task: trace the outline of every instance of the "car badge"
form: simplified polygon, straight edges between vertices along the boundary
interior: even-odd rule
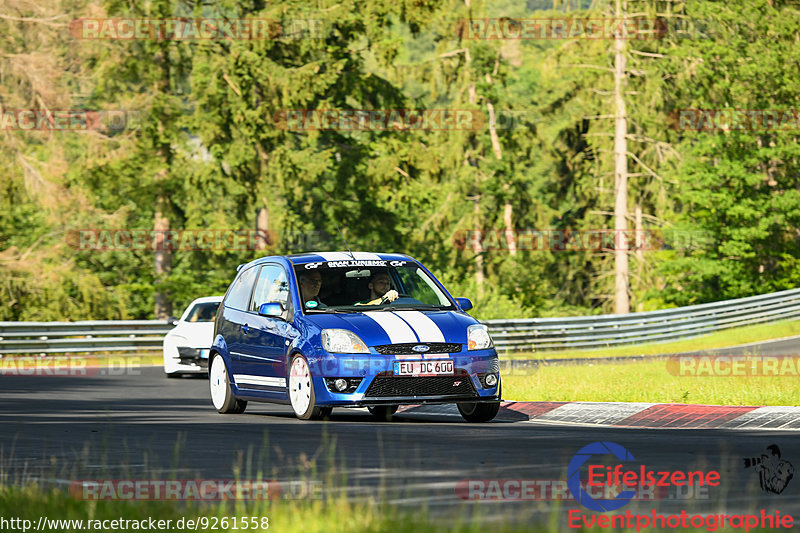
[[[311,300],[307,302],[306,301],[305,307],[311,309],[315,308],[319,305],[317,301]]]
[[[430,346],[421,344],[413,347],[412,350],[418,353],[422,353],[426,352],[430,350]]]

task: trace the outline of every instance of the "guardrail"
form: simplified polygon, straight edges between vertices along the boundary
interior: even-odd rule
[[[135,351],[140,352],[162,350],[163,336],[174,327],[165,321],[147,320],[129,320],[125,321],[33,322],[0,322],[0,354],[31,354]]]
[[[656,311],[616,315],[612,314],[580,317],[543,318],[485,321],[498,351],[527,351],[572,348],[598,348],[626,344],[652,342],[666,342],[678,339],[689,338],[728,328],[800,317],[800,288],[785,291],[737,299]]]
[[[689,338],[731,327],[768,322],[800,317],[800,288],[785,291],[738,299],[649,312],[620,315],[602,315],[575,317],[492,320],[486,322],[498,351],[528,351],[571,348],[599,348],[631,343],[664,342],[682,338]],[[161,351],[163,336],[173,327],[165,321],[131,320],[127,321],[38,322],[0,322],[0,354],[29,354],[144,351]]]

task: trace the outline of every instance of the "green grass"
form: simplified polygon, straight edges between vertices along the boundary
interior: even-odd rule
[[[800,406],[800,376],[766,377],[728,376],[702,377],[676,376],[668,373],[667,360],[658,361],[544,366],[537,369],[518,371],[504,371],[502,377],[504,398],[517,401],[574,401],[684,403],[722,405],[777,406]]]
[[[747,326],[720,331],[699,337],[674,342],[641,344],[582,350],[549,350],[534,352],[506,352],[500,355],[504,359],[587,358],[598,357],[612,357],[665,354],[707,350],[718,348],[722,348],[755,342],[800,335],[800,320],[788,320],[772,323]]]
[[[536,526],[471,520],[470,512],[463,510],[449,518],[432,518],[425,512],[405,510],[384,504],[349,502],[343,499],[332,501],[312,500],[245,503],[240,501],[210,504],[159,502],[148,501],[134,502],[107,501],[89,502],[74,500],[62,490],[41,488],[35,485],[21,487],[0,487],[0,518],[28,520],[28,531],[34,531],[41,517],[62,520],[84,520],[83,528],[62,524],[60,528],[44,527],[40,530],[62,533],[89,531],[238,531],[262,532],[266,531],[316,533],[477,533],[488,531],[501,533],[562,531],[566,529],[564,519],[567,510],[554,507],[545,523]],[[268,518],[268,528],[241,528],[241,517],[256,517],[259,525],[264,517]],[[114,527],[110,520],[145,520],[143,527]],[[185,520],[205,519],[210,527],[188,527]],[[154,529],[149,529],[148,518],[172,521]],[[609,530],[596,527],[588,529],[570,529],[577,532],[583,531],[600,532]],[[99,521],[91,529],[87,528],[86,520]],[[23,531],[20,521],[17,526],[4,531]],[[599,516],[585,511],[587,519]],[[234,527],[232,517],[237,517],[238,527]],[[174,527],[183,518],[183,528]],[[726,528],[715,531],[742,531]],[[615,531],[637,531],[633,528]],[[685,531],[707,531],[690,528]]]
[[[41,515],[51,519],[74,520],[113,520],[118,519],[139,520],[149,518],[171,521],[169,531],[182,531],[175,527],[179,520],[197,519],[203,517],[209,521],[196,529],[198,531],[243,531],[240,517],[257,517],[258,528],[247,527],[246,531],[301,531],[305,533],[400,532],[431,532],[442,531],[465,532],[480,531],[478,527],[464,522],[448,529],[429,520],[423,513],[403,514],[396,508],[369,503],[352,503],[342,499],[334,501],[310,500],[198,503],[154,501],[107,501],[87,502],[73,499],[62,490],[54,489],[44,490],[32,484],[25,487],[7,487],[0,489],[0,517],[14,517],[30,520],[35,528]],[[86,531],[74,527],[61,527],[58,532]],[[268,518],[268,528],[263,528],[262,518]],[[109,528],[104,531],[122,531],[122,528]],[[237,517],[238,523],[235,528],[231,517]],[[227,524],[222,523],[222,517],[227,517]],[[185,526],[182,530],[195,530]]]

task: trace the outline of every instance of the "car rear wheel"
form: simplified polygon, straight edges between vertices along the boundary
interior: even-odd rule
[[[218,355],[213,359],[209,373],[210,391],[213,404],[220,414],[238,414],[244,412],[247,402],[243,400],[236,399],[233,394],[227,370],[224,362],[222,356]]]
[[[332,407],[321,407],[316,405],[312,377],[310,369],[306,360],[302,355],[296,355],[292,360],[289,378],[289,395],[291,405],[297,417],[304,420],[327,418],[332,413]]]
[[[369,412],[377,419],[383,421],[391,421],[392,417],[397,411],[399,407],[398,405],[389,405],[387,406],[378,406],[368,407]]]

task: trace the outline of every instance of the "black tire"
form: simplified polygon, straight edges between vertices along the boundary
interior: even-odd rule
[[[479,423],[491,421],[497,414],[499,412],[500,402],[480,403],[475,402],[467,403],[462,402],[457,405],[460,413],[467,422],[472,422]]]
[[[218,387],[224,386],[224,400],[219,407],[215,404],[219,413],[224,414],[240,414],[244,412],[247,405],[247,401],[238,399],[234,397],[231,386],[229,377],[222,356],[218,356],[214,358],[209,367],[209,386],[211,390],[215,385]],[[212,375],[211,368],[218,360],[221,365],[221,375],[216,378],[216,382],[211,376]],[[212,390],[212,403],[214,394]]]
[[[398,405],[388,405],[384,406],[382,405],[380,406],[376,406],[368,407],[369,412],[378,420],[383,421],[391,421],[393,416],[397,411],[399,407]]]
[[[502,398],[502,383],[498,383],[498,395],[499,401],[487,403],[467,402],[458,403],[457,406],[460,413],[467,422],[472,422],[479,423],[491,421],[495,418],[499,411]]]
[[[289,370],[290,374],[287,387],[291,405],[296,416],[302,420],[316,420],[330,417],[333,407],[325,407],[316,405],[314,388],[310,368],[306,359],[301,355],[297,354],[292,358]],[[304,412],[299,412],[298,407],[295,405],[292,390],[293,379],[292,372],[298,359],[302,359],[302,362],[308,370],[310,385],[306,387],[309,391],[308,404]]]

